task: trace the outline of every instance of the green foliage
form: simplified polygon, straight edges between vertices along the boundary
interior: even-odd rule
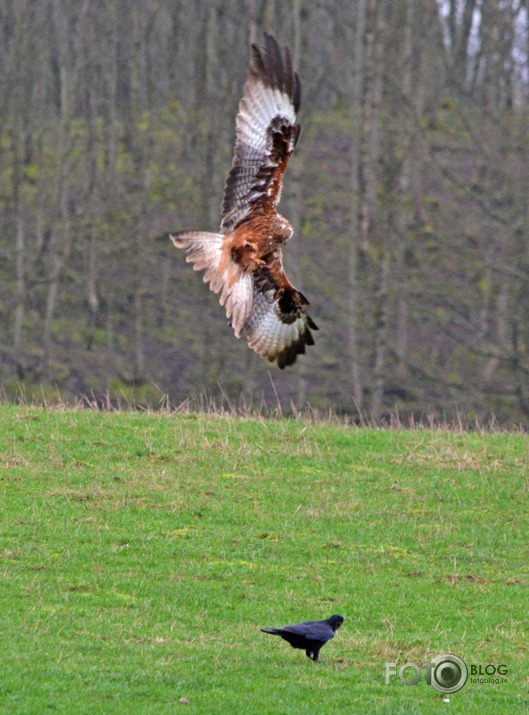
[[[268,421],[209,416],[132,413],[105,413],[3,406],[0,411],[0,485],[2,490],[0,612],[3,651],[2,708],[5,713],[54,712],[75,713],[177,712],[182,697],[199,713],[439,713],[441,696],[424,681],[411,688],[397,681],[384,685],[385,662],[421,664],[442,652],[456,652],[469,664],[506,663],[509,683],[496,685],[467,684],[447,705],[454,713],[521,712],[527,698],[526,559],[528,522],[525,493],[529,463],[525,436],[512,434],[469,434],[439,430],[385,431],[302,421]],[[303,654],[261,634],[258,628],[325,616],[342,612],[347,619],[335,638],[322,652],[322,664],[313,664]]]

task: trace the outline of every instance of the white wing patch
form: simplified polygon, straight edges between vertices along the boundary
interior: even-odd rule
[[[283,316],[281,313],[273,290],[261,291],[257,289],[254,292],[252,311],[244,327],[249,347],[263,357],[267,358],[271,362],[276,362],[280,368],[295,361],[295,355],[305,352],[305,344],[313,344],[309,328],[309,320],[312,327],[316,327],[301,308],[297,315]]]
[[[287,149],[289,155],[293,151],[300,128],[296,123],[300,96],[299,79],[292,69],[288,53],[282,55],[275,41],[266,36],[267,47],[263,57],[254,47],[254,59],[245,84],[236,119],[236,139],[233,163],[226,184],[222,212],[221,232],[228,234],[248,214],[251,204],[266,192],[273,170],[280,164],[272,156],[274,145],[274,133],[284,131],[290,137]]]

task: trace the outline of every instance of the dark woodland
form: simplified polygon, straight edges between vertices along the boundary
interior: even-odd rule
[[[142,0],[4,0],[0,5],[0,375],[2,399],[74,399],[178,405],[197,397],[254,407],[281,405],[284,411],[306,407],[379,422],[397,414],[401,419],[495,419],[498,424],[529,424],[529,26],[527,0],[291,0]],[[236,111],[248,67],[251,45],[264,30],[289,47],[302,83],[301,136],[287,171],[280,211],[293,224],[295,234],[284,250],[287,274],[311,302],[310,313],[319,327],[315,345],[283,372],[269,365],[234,336],[216,299],[166,238],[169,230],[218,230],[223,189],[233,154]]]

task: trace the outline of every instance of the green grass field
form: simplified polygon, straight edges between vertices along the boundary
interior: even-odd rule
[[[528,713],[529,659],[529,457],[527,437],[522,434],[360,429],[327,422],[129,412],[113,413],[3,405],[0,409],[1,566],[0,599],[1,648],[0,709],[2,713],[444,713]],[[409,687],[395,678],[385,685],[385,662],[424,664],[437,654],[453,652],[471,664],[508,666],[507,683],[471,684],[446,697],[425,683],[425,670],[419,684]],[[280,639],[262,634],[259,628],[328,617],[332,613],[344,614],[346,621],[315,663]]]

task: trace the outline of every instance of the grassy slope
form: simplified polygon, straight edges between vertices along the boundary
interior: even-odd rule
[[[479,435],[436,431],[381,431],[301,422],[129,413],[110,414],[0,406],[0,552],[1,712],[162,713],[181,711],[232,713],[352,713],[523,712],[527,703],[528,641],[527,498],[529,465],[526,436],[502,434]],[[421,663],[442,652],[454,652],[470,663],[506,663],[509,669],[507,685],[467,685],[447,703],[423,680],[415,687],[384,683],[385,661]],[[329,616],[333,611],[348,616],[336,638],[321,651],[323,664],[315,664],[283,642],[260,633],[258,628]]]

